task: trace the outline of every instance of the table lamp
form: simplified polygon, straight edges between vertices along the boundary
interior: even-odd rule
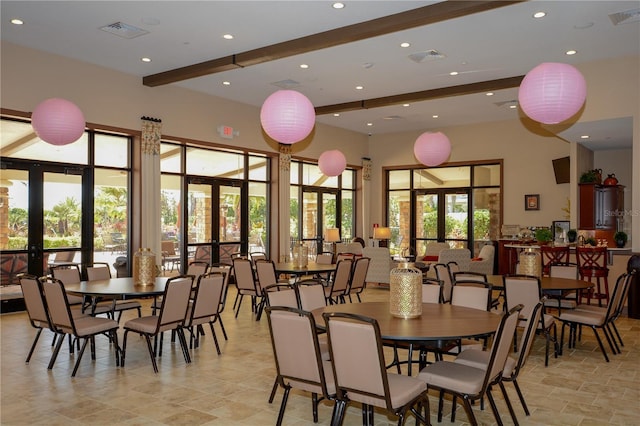
[[[336,243],[341,241],[340,234],[340,229],[338,228],[327,228],[325,231],[324,241],[332,244],[332,252],[335,259],[336,251]]]
[[[391,231],[389,227],[374,227],[373,230],[373,239],[378,241],[378,247],[388,247],[387,241],[391,238]]]

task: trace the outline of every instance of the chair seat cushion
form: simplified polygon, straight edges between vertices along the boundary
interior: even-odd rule
[[[426,391],[427,387],[424,381],[416,377],[414,377],[390,373],[387,374],[392,406],[395,409],[405,405],[422,393]],[[386,408],[386,403],[384,397],[379,398],[354,392],[349,392],[349,398],[354,401],[379,407]]]
[[[581,311],[596,313],[598,314],[605,315],[607,311],[607,307],[602,307],[590,305],[580,304],[581,305],[577,305],[576,310]]]
[[[118,323],[114,320],[106,318],[85,316],[75,319],[75,325],[78,337],[82,337],[96,334],[119,328]]]
[[[154,333],[156,329],[159,316],[146,316],[132,319],[128,321],[124,324],[124,328],[134,331],[142,333]]]
[[[485,370],[454,362],[448,361],[439,361],[426,367],[419,373],[417,377],[425,381],[427,385],[439,388],[472,395],[478,395],[482,389],[483,383],[485,376]]]
[[[476,349],[472,349],[462,352],[454,361],[454,362],[481,369],[486,369],[490,359],[490,352]],[[503,377],[508,378],[511,376],[516,366],[516,360],[510,356],[507,358],[503,372]],[[516,358],[519,355],[515,354]]]
[[[117,302],[116,300],[116,305],[115,310],[118,311],[133,309],[141,308],[141,304],[139,302],[131,300],[118,300]]]
[[[599,326],[603,325],[606,315],[604,314],[595,313],[591,312],[574,310],[575,311],[566,311],[561,314],[558,318],[562,321],[578,323],[588,325]]]

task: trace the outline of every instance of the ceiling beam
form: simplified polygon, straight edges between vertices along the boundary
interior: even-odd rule
[[[506,78],[446,87],[389,96],[337,104],[321,106],[315,108],[316,115],[323,115],[365,109],[376,108],[406,103],[424,101],[441,98],[506,89],[519,86],[524,76],[515,76]]]
[[[40,140],[35,132],[31,132],[26,135],[14,141],[6,146],[2,150],[2,156],[9,156],[14,154],[23,149],[25,149],[35,144]]]
[[[143,77],[143,85],[154,87],[248,66],[259,64],[288,57],[370,38],[473,14],[521,2],[523,0],[513,1],[460,1],[456,0],[441,2],[415,9],[311,35],[196,64],[183,67]]]

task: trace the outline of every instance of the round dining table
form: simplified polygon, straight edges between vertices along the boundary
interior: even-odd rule
[[[326,327],[322,313],[340,312],[356,314],[376,319],[383,339],[395,341],[425,341],[454,340],[464,338],[482,337],[495,332],[499,324],[502,315],[486,311],[447,304],[423,303],[421,316],[410,319],[399,318],[390,314],[389,302],[362,302],[331,305],[312,311],[317,326],[321,328]]]
[[[541,278],[541,288],[543,292],[548,291],[580,291],[587,290],[593,287],[593,283],[587,281],[576,279],[545,276]],[[491,283],[494,290],[504,290],[503,275],[488,275],[487,280]]]
[[[129,297],[139,297],[158,296],[164,293],[165,287],[169,277],[156,277],[154,284],[144,285],[136,284],[133,277],[123,277],[121,278],[112,278],[103,280],[83,281],[79,283],[71,284],[65,284],[65,291],[70,294],[81,296],[97,297],[119,299]]]
[[[311,275],[334,272],[336,268],[336,264],[326,264],[313,262],[309,262],[305,267],[301,267],[297,266],[294,262],[283,262],[279,263],[276,263],[275,266],[276,273],[281,274],[287,274],[296,276],[296,277],[308,275]]]

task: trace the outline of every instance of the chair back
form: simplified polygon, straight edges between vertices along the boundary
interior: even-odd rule
[[[444,249],[439,252],[438,263],[443,263],[447,264],[450,262],[455,262],[459,266],[459,270],[468,271],[471,261],[471,253],[469,249],[465,248],[459,248],[453,249]]]
[[[476,272],[463,271],[453,272],[453,280],[455,284],[458,280],[469,281],[488,282],[487,275],[482,273]]]
[[[540,248],[542,268],[542,274],[545,276],[549,276],[550,272],[550,265],[558,263],[568,263],[570,256],[570,250],[569,246],[559,246],[541,245]]]
[[[80,270],[78,265],[57,265],[51,268],[52,276],[60,281],[65,284],[73,284],[81,282],[81,277]]]
[[[534,307],[524,327],[524,332],[520,340],[517,354],[516,354],[516,365],[511,373],[511,377],[517,377],[519,371],[525,364],[530,352],[535,335],[537,327],[541,320],[543,308],[543,301],[539,301]]]
[[[349,288],[348,292],[356,294],[363,291],[365,286],[366,278],[370,263],[371,259],[367,257],[359,257],[353,265],[353,270]]]
[[[553,263],[549,264],[549,268],[548,275],[551,277],[567,278],[572,279],[577,279],[578,275],[578,269],[577,264],[573,263],[566,262],[564,263]]]
[[[51,327],[50,322],[49,315],[47,311],[46,303],[43,294],[42,285],[36,276],[24,274],[20,278],[20,283],[24,299],[25,306],[31,323],[34,327]]]
[[[233,258],[233,272],[235,276],[237,289],[240,294],[258,295],[261,293],[255,280],[253,268],[250,260],[245,258]]]
[[[542,296],[540,279],[536,277],[524,275],[503,276],[503,283],[505,291],[505,301],[507,310],[521,304],[523,307],[520,313],[521,318],[528,319],[531,315],[534,308],[540,300]]]
[[[96,262],[91,266],[86,267],[86,273],[88,282],[89,281],[103,280],[107,280],[111,278],[111,272],[108,263]]]
[[[324,252],[319,254],[316,257],[316,263],[321,264],[332,264],[333,260],[333,253]]]
[[[49,315],[54,329],[60,333],[75,334],[75,327],[69,304],[63,283],[58,279],[45,277],[41,279],[43,291],[45,296],[46,304],[49,310]]]
[[[278,379],[294,387],[327,397],[335,395],[335,386],[332,374],[325,374],[325,367],[330,369],[330,363],[322,361],[319,345],[316,335],[316,326],[313,316],[308,312],[297,309],[285,307],[267,307],[266,309],[271,339]]]
[[[192,275],[197,278],[198,277],[207,273],[209,268],[209,263],[204,261],[192,261],[191,263],[190,261],[187,271],[187,275]]]
[[[345,400],[345,392],[350,400],[393,409],[389,394],[389,387],[384,358],[382,342],[379,326],[375,319],[348,313],[323,313],[326,322],[331,359],[336,383],[338,399]]]
[[[502,375],[507,358],[512,348],[512,343],[518,322],[519,313],[522,308],[520,304],[511,309],[502,317],[492,343],[489,362],[487,368],[484,383],[482,389],[486,390],[491,383],[496,383]]]
[[[257,277],[260,287],[264,289],[265,287],[273,285],[278,283],[275,266],[275,264],[272,260],[260,259],[255,262],[255,269]]]
[[[224,291],[225,277],[224,273],[215,272],[211,272],[198,276],[193,302],[185,326],[190,326],[202,319],[207,319],[218,314]]]
[[[56,252],[55,258],[54,261],[57,262],[72,262],[77,252],[73,251],[64,251],[62,252]]]
[[[355,254],[353,253],[344,252],[342,253],[338,253],[336,257],[336,262],[340,261],[341,260],[352,260],[352,262],[355,258]]]
[[[258,260],[266,260],[268,259],[266,253],[262,252],[253,252],[249,254],[249,256],[251,260],[254,264],[255,265]]]
[[[305,311],[312,311],[326,306],[326,301],[324,289],[324,286],[321,280],[315,279],[307,279],[296,282],[296,285],[298,292],[300,308]]]
[[[181,275],[171,278],[167,281],[158,317],[156,333],[167,330],[176,328],[184,324],[185,321],[193,284],[194,277],[189,275]]]
[[[334,295],[344,295],[348,288],[351,277],[353,261],[347,258],[338,261],[336,266],[336,270],[333,278],[331,294]]]
[[[625,301],[631,281],[631,274],[623,273],[617,278],[610,301],[607,306],[605,321],[609,321],[613,318],[618,316],[616,314],[619,309],[621,311]]]
[[[579,270],[592,269],[607,269],[607,247],[590,247],[576,246],[576,259]]]
[[[162,255],[168,256],[172,256],[176,255],[175,246],[176,243],[174,241],[170,241],[164,240],[166,241],[161,241],[161,247]]]
[[[212,261],[211,250],[211,246],[207,245],[203,245],[201,246],[197,246],[194,256],[194,261],[203,261],[209,263]]]
[[[295,288],[292,284],[272,284],[262,288],[267,305],[272,307],[277,306],[294,308],[298,309],[298,300]]]
[[[436,274],[437,279],[443,283],[442,286],[443,302],[447,303],[451,301],[451,297],[453,284],[453,279],[450,272],[448,265],[439,263],[434,265],[434,269]]]
[[[635,274],[636,274],[635,270],[631,270],[628,274],[622,274],[627,276],[624,277],[624,286],[616,307],[614,307],[614,311],[611,314],[611,319],[616,319],[621,315],[625,305],[625,301],[627,300],[627,296]],[[617,278],[620,279],[621,277]]]
[[[231,272],[233,265],[225,263],[215,263],[209,267],[209,273],[221,273],[224,277],[223,288],[223,292],[221,300],[219,307],[219,313],[223,312],[226,302],[227,295]]]
[[[490,311],[491,307],[492,284],[473,280],[468,281],[464,280],[455,281],[452,291],[451,302],[452,305]]]
[[[422,303],[441,303],[442,299],[442,282],[437,279],[433,279],[427,278],[423,279],[422,288]]]

